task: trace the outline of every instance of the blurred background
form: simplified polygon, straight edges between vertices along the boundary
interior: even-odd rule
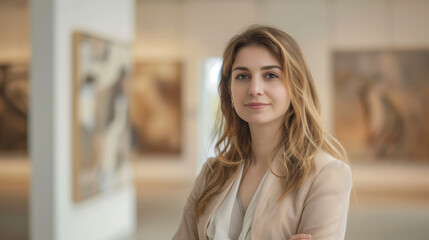
[[[171,239],[177,229],[185,202],[196,176],[207,157],[213,156],[210,134],[217,110],[217,84],[223,48],[232,36],[254,23],[273,25],[285,31],[294,37],[302,49],[312,73],[322,106],[322,117],[325,127],[342,142],[349,155],[354,181],[346,236],[348,240],[381,240],[428,239],[429,231],[429,30],[429,0],[248,0],[215,1],[203,0],[91,0],[0,0],[0,239]]]

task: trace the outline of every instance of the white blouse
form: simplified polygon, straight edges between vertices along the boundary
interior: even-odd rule
[[[261,187],[269,171],[267,171],[253,197],[245,213],[239,196],[238,191],[242,177],[244,166],[243,164],[237,177],[235,180],[233,185],[223,201],[211,219],[207,229],[207,236],[209,240],[250,240],[250,233],[254,211]]]

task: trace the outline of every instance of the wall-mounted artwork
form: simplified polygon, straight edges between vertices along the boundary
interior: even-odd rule
[[[382,161],[418,161],[429,162],[429,50],[393,50],[385,51],[335,52],[334,57],[334,89],[335,134],[345,147],[351,159],[361,162]]]
[[[180,62],[173,61],[157,62],[148,62],[142,61],[135,64],[135,73],[131,88],[132,90],[130,104],[130,114],[132,129],[132,148],[134,153],[140,158],[145,159],[144,155],[176,155],[181,153],[181,86],[182,66]]]
[[[74,33],[74,92],[73,99],[74,115],[74,200],[78,202],[121,183],[126,178],[129,167],[128,155],[129,149],[129,139],[128,108],[127,93],[131,76],[131,55],[128,47],[124,45],[98,37],[81,33]]]
[[[28,143],[27,144],[28,133],[27,127],[29,98],[29,68],[28,63],[11,63],[0,63],[0,156],[5,156],[9,157],[18,156],[26,156]]]

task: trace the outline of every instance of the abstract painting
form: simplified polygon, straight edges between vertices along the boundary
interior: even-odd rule
[[[335,52],[334,57],[334,89],[335,134],[346,149],[351,159],[362,162],[385,161],[398,161],[429,162],[429,104],[429,54],[429,50],[386,50],[378,51]]]
[[[28,142],[27,144],[28,135],[27,122],[28,122],[29,88],[29,67],[28,63],[7,62],[5,63],[0,63],[0,155],[9,157],[18,156],[26,156],[27,154]]]
[[[182,66],[180,62],[176,61],[160,61],[158,62],[142,61],[135,63],[134,71],[135,73],[131,89],[132,89],[130,103],[130,116],[132,128],[132,151],[140,158],[145,159],[144,155],[175,155],[180,154],[181,150],[181,84]]]
[[[125,45],[83,33],[74,33],[74,86],[73,103],[74,109],[73,113],[74,123],[74,201],[80,201],[111,188],[123,181],[126,176],[126,172],[129,167],[128,157],[130,136],[129,129],[127,93],[131,76],[131,57],[129,48]]]

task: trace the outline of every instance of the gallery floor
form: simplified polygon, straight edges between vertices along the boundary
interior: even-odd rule
[[[403,240],[407,239],[420,240],[427,240],[429,233],[429,195],[427,190],[423,194],[401,193],[392,191],[385,193],[383,198],[376,192],[356,190],[355,194],[358,201],[352,199],[346,238],[348,240]],[[154,240],[171,239],[180,220],[182,208],[193,183],[140,181],[136,183],[138,202],[138,227],[135,234],[122,240]],[[12,175],[7,175],[0,167],[0,240],[21,240],[28,239],[28,170],[14,170]],[[394,202],[390,199],[398,199]]]

